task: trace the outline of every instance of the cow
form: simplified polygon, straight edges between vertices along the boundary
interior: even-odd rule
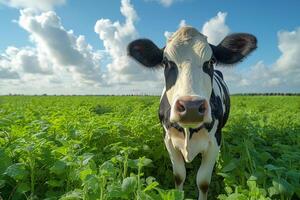
[[[200,153],[202,156],[201,164],[197,174],[196,181],[199,193],[198,200],[206,200],[213,169],[220,149],[221,139],[221,131],[227,121],[230,110],[230,99],[228,89],[223,79],[222,73],[213,67],[219,64],[224,67],[233,65],[241,61],[253,51],[257,48],[257,40],[255,36],[247,33],[236,33],[228,35],[216,46],[208,43],[207,37],[194,28],[189,26],[185,26],[178,29],[168,40],[165,47],[160,49],[150,39],[138,39],[129,43],[127,47],[127,52],[129,56],[145,67],[154,69],[163,67],[165,80],[165,84],[160,101],[159,112],[159,118],[165,132],[164,141],[167,150],[172,164],[175,181],[175,187],[182,190],[186,175],[185,162],[189,163]]]

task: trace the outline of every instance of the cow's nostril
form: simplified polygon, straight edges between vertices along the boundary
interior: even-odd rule
[[[204,114],[206,110],[206,107],[204,103],[201,103],[199,107],[199,113]]]
[[[184,112],[186,110],[183,103],[179,101],[177,101],[177,103],[176,107],[178,112]]]

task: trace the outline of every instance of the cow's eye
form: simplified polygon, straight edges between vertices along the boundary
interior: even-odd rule
[[[215,60],[214,59],[210,59],[210,60],[205,62],[203,65],[203,71],[207,73],[211,73],[213,70],[214,69],[213,66],[215,62]]]
[[[176,68],[176,64],[172,61],[167,61],[164,65],[166,69],[170,69],[168,70],[175,68]]]
[[[217,61],[213,58],[212,58],[207,62],[209,62],[209,66],[213,66],[216,62]]]

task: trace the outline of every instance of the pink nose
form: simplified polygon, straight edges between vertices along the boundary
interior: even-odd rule
[[[188,96],[183,96],[178,99],[175,104],[175,112],[177,116],[178,114],[178,122],[185,123],[198,123],[202,122],[205,115],[207,111],[208,105],[207,101],[203,99],[199,99],[198,97]]]

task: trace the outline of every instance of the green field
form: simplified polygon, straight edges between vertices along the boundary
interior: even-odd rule
[[[63,97],[49,96],[38,96],[34,97],[20,96],[1,96],[0,101],[0,195],[4,200],[19,199],[144,199],[164,200],[183,199],[195,199],[197,195],[195,176],[198,169],[201,157],[194,160],[191,164],[187,164],[187,178],[184,188],[184,193],[171,189],[174,187],[171,163],[163,142],[163,133],[157,117],[157,110],[159,103],[159,97],[135,97],[67,96]],[[209,199],[231,200],[300,199],[300,97],[265,96],[233,96],[231,112],[229,120],[223,131],[222,146],[209,191]]]

